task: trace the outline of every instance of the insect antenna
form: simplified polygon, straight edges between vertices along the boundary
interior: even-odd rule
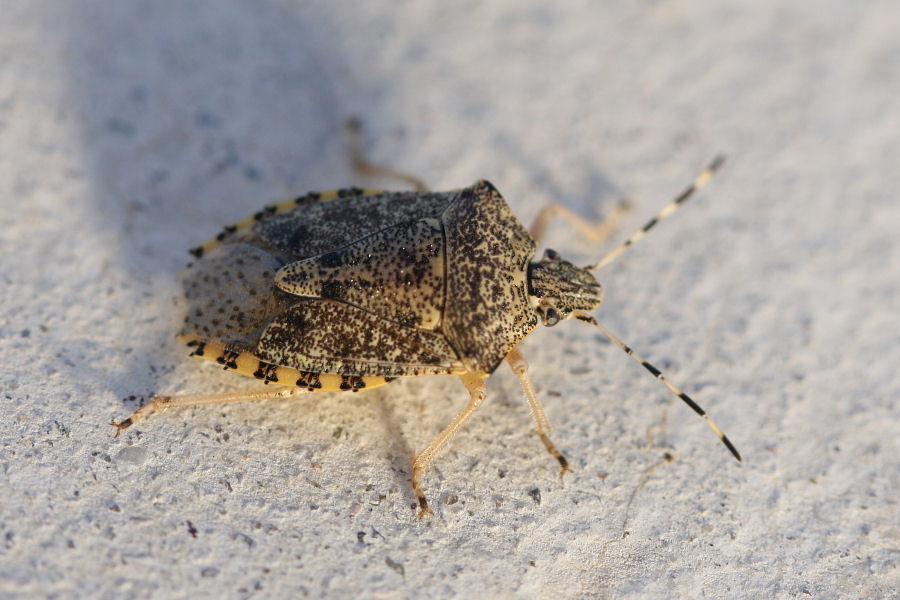
[[[630,246],[643,237],[660,221],[671,214],[696,192],[706,184],[721,166],[725,159],[724,155],[718,155],[694,180],[691,184],[640,229],[619,246],[611,251],[599,261],[592,266],[584,267],[589,271],[595,271],[608,264],[614,260]]]
[[[579,320],[594,325],[614,343],[663,383],[668,389],[682,400],[700,416],[704,418],[709,426],[720,440],[724,443],[734,457],[740,462],[742,459],[738,451],[721,429],[712,421],[704,409],[700,406],[683,391],[668,381],[662,373],[602,325],[591,314],[581,311],[576,311],[572,314]]]

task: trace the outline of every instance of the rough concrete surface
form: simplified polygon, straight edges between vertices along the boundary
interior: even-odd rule
[[[895,0],[578,2],[294,2],[279,0],[201,2],[37,0],[4,3],[0,16],[0,282],[0,377],[0,598],[494,597],[509,598],[899,598],[900,576],[900,325],[900,103],[900,6]],[[440,190],[490,178],[526,224],[551,200],[598,220],[626,195],[634,205],[609,243],[594,247],[559,222],[546,242],[578,265],[589,263],[648,219],[719,151],[729,155],[725,169],[696,198],[600,274],[608,298],[596,316],[703,404],[746,456],[739,466],[692,412],[593,329],[576,321],[537,331],[522,346],[560,446],[575,468],[564,479],[537,439],[517,381],[505,365],[489,380],[486,405],[438,458],[425,481],[436,515],[419,520],[409,485],[410,461],[466,403],[465,389],[455,378],[409,379],[363,393],[170,410],[115,437],[108,421],[125,417],[152,394],[251,389],[258,384],[190,358],[173,338],[182,317],[177,276],[191,247],[269,202],[353,183],[392,187],[392,180],[359,180],[349,165],[340,125],[351,114],[364,119],[366,149],[374,159],[415,173]]]

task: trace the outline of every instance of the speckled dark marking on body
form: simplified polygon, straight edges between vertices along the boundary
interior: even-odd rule
[[[403,224],[369,235],[339,250],[287,265],[278,273],[275,284],[281,289],[297,296],[337,300],[361,308],[378,316],[405,326],[434,330],[440,326],[444,305],[445,258],[442,226],[438,219],[424,219]]]
[[[342,390],[355,392],[366,387],[366,384],[362,377],[343,375],[340,385],[340,389]]]
[[[217,362],[221,365],[223,365],[225,370],[232,369],[237,369],[237,364],[235,361],[240,354],[241,353],[229,350],[226,350],[223,355],[217,358]]]
[[[255,378],[264,380],[267,383],[278,383],[278,378],[276,373],[278,366],[260,361],[257,370],[252,374]]]
[[[295,385],[298,387],[306,388],[311,391],[321,388],[321,384],[319,380],[320,374],[315,372],[308,372],[304,371],[300,373],[300,377],[296,380]]]
[[[190,307],[181,336],[202,341],[221,340],[232,350],[249,352],[260,362],[311,373],[388,377],[458,373],[472,369],[489,374],[539,322],[528,292],[528,266],[536,245],[493,186],[483,180],[463,190],[437,193],[406,192],[365,194],[358,187],[324,194],[320,203],[312,193],[295,200],[297,208],[263,208],[258,221],[233,233],[220,245],[203,245],[209,249],[197,264],[186,270],[183,280]]]
[[[537,326],[538,321],[527,292],[527,267],[535,251],[535,242],[512,212],[497,190],[488,181],[481,181],[461,191],[457,200],[446,212],[443,218],[449,267],[447,277],[447,304],[444,329],[457,351],[479,370],[488,373],[493,372],[506,355]]]
[[[388,192],[370,196],[353,196],[309,204],[274,216],[254,226],[251,232],[245,236],[248,242],[267,249],[274,255],[283,255],[286,263],[318,256],[328,252],[338,250],[367,236],[402,223],[407,223],[426,218],[438,218],[455,196],[455,192],[433,193],[403,192]]]
[[[323,299],[298,299],[298,303],[272,320],[259,339],[256,353],[262,360],[303,370],[348,375],[380,375],[396,376],[410,374],[410,370],[425,374],[451,373],[458,362],[455,351],[441,334],[402,326],[350,305]]]

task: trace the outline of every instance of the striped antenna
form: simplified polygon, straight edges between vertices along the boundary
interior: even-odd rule
[[[654,217],[639,230],[619,246],[610,252],[594,265],[585,267],[587,271],[596,271],[614,260],[630,246],[643,237],[660,221],[671,214],[696,192],[706,184],[721,166],[725,159],[724,155],[718,155],[695,179],[685,190],[669,203]]]
[[[704,418],[709,426],[720,440],[724,443],[734,457],[740,462],[742,459],[738,451],[721,429],[712,421],[704,409],[680,389],[669,382],[659,370],[639,355],[603,326],[591,315],[583,311],[574,311],[573,315],[579,320],[594,325],[627,354],[638,362],[665,385],[673,393],[683,401],[700,416]]]

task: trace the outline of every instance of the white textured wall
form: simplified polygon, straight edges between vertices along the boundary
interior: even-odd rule
[[[900,284],[900,9],[896,2],[642,2],[301,3],[274,0],[169,3],[42,0],[4,3],[0,16],[0,360],[0,597],[446,597],[465,593],[498,597],[765,598],[897,597],[900,578],[898,288]],[[437,461],[425,482],[437,514],[419,521],[408,484],[410,459],[447,423],[467,399],[459,381],[439,378],[400,381],[371,392],[166,412],[115,438],[108,422],[135,409],[128,395],[249,389],[257,384],[190,359],[173,338],[180,320],[176,277],[191,247],[267,202],[351,183],[392,184],[353,180],[339,126],[352,113],[364,117],[371,156],[422,176],[437,190],[491,178],[526,223],[550,200],[599,218],[624,194],[635,200],[618,239],[643,223],[718,151],[730,155],[725,169],[694,201],[601,274],[608,299],[596,315],[706,406],[747,457],[740,468],[694,414],[595,331],[575,322],[537,332],[522,345],[560,445],[576,470],[562,481],[539,442],[512,372],[504,368],[489,380],[489,400]],[[603,253],[559,225],[547,242],[573,261],[587,263]]]

